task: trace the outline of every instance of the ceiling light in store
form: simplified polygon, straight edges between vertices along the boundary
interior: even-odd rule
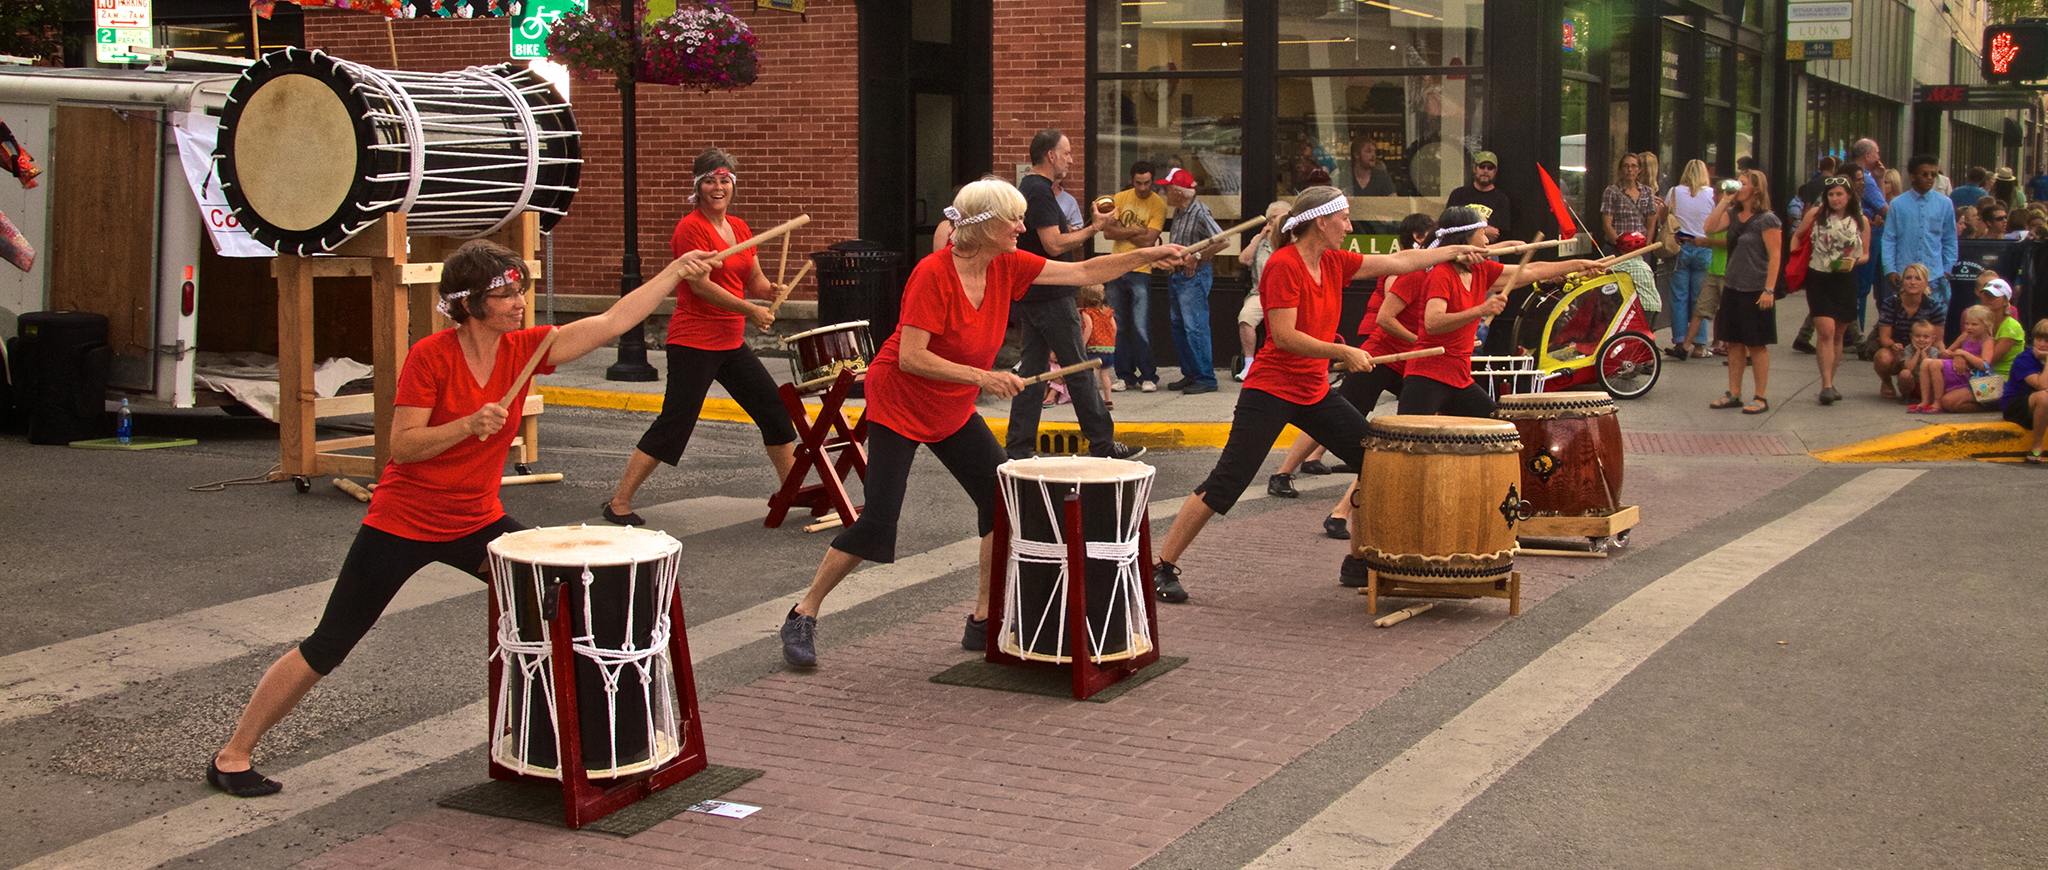
[[[1351,37],[1344,37],[1333,39],[1312,39],[1290,40],[1281,40],[1279,44],[1314,44],[1347,43],[1355,40]]]

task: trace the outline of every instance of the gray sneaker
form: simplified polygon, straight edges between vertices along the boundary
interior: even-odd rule
[[[1146,447],[1126,444],[1120,442],[1112,442],[1106,457],[1115,459],[1134,460],[1148,452]]]
[[[816,667],[815,641],[817,621],[815,617],[798,614],[792,611],[786,618],[780,630],[784,658],[788,664],[798,667]]]

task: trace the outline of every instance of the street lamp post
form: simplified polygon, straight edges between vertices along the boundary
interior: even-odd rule
[[[640,257],[638,252],[637,165],[636,71],[630,70],[619,79],[618,87],[621,97],[621,125],[623,204],[623,250],[620,295],[624,297],[642,284]],[[619,338],[617,361],[606,369],[605,378],[610,381],[647,382],[657,380],[659,373],[648,363],[644,322],[628,330]],[[633,56],[638,57],[639,28],[636,20],[629,28],[634,44]],[[620,0],[621,18],[626,20],[632,14],[633,0]]]

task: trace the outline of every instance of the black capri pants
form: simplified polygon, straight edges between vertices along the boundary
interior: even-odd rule
[[[309,667],[323,676],[331,673],[370,630],[402,586],[426,565],[440,561],[488,583],[487,546],[501,535],[527,528],[505,515],[488,526],[456,540],[440,542],[414,540],[364,525],[359,528],[316,629],[298,648]]]
[[[662,410],[635,447],[640,451],[672,467],[678,463],[696,426],[709,386],[715,381],[726,389],[760,429],[766,447],[792,443],[797,436],[777,393],[777,385],[752,350],[744,343],[728,351],[709,351],[672,344],[667,345],[668,375]]]
[[[1369,416],[1383,393],[1393,395],[1398,399],[1402,393],[1403,376],[1390,365],[1380,365],[1368,372],[1352,372],[1345,374],[1338,393],[1363,415]]]
[[[1396,412],[1403,415],[1441,415],[1484,418],[1493,416],[1497,406],[1484,388],[1475,382],[1460,389],[1423,375],[1411,375],[1404,377]]]
[[[1297,404],[1259,389],[1241,389],[1228,439],[1215,468],[1195,492],[1217,514],[1227,514],[1255,477],[1285,425],[1294,425],[1340,459],[1356,468],[1362,460],[1362,442],[1367,430],[1365,414],[1333,391],[1314,404]]]
[[[831,547],[870,562],[893,563],[900,515],[907,488],[907,481],[919,442],[878,423],[868,423],[868,471],[865,486],[866,503],[856,521],[834,540]],[[925,443],[976,504],[979,536],[986,536],[994,530],[994,512],[998,486],[998,466],[1008,459],[1002,444],[996,440],[983,418],[976,412],[958,431],[937,442]]]

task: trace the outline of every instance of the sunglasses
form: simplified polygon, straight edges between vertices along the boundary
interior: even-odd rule
[[[1825,186],[1841,185],[1846,186],[1850,183],[1849,179],[1843,176],[1830,176],[1825,178],[1821,179],[1821,183]]]

